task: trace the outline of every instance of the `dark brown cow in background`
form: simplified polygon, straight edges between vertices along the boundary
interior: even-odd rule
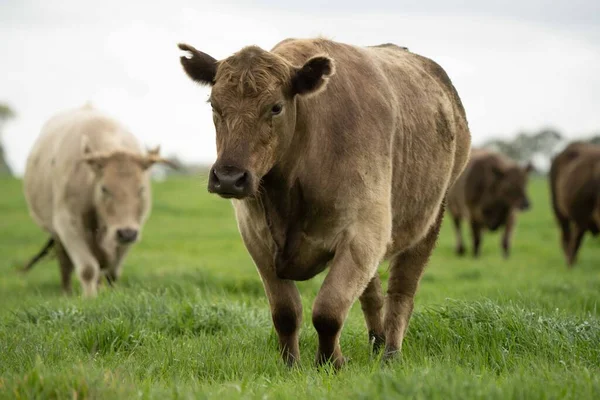
[[[510,251],[511,239],[516,220],[517,211],[530,209],[530,202],[526,193],[526,187],[529,173],[532,169],[531,163],[523,168],[513,161],[502,155],[482,149],[472,149],[471,158],[463,173],[448,194],[448,208],[454,222],[457,239],[456,251],[460,256],[466,252],[461,231],[461,223],[464,218],[469,221],[472,233],[473,245],[473,253],[475,257],[479,256],[482,232],[485,228],[494,231],[502,226],[506,227],[502,239],[503,256],[508,258]]]
[[[550,172],[550,184],[553,209],[561,230],[561,242],[568,266],[572,267],[576,260],[577,254],[585,232],[589,231],[595,236],[599,233],[600,227],[600,146],[593,144],[580,142],[576,142],[569,145],[553,159]]]
[[[220,61],[185,44],[179,47],[191,54],[180,59],[186,72],[196,82],[212,86],[210,99],[216,129],[217,159],[210,172],[209,190],[233,201],[237,221],[244,242],[257,267],[267,295],[284,360],[291,365],[298,360],[302,305],[294,280],[307,280],[330,267],[313,307],[312,320],[319,337],[317,364],[329,361],[339,368],[344,360],[339,343],[340,332],[352,304],[360,298],[370,336],[377,346],[385,343],[385,359],[399,353],[413,308],[413,299],[424,267],[434,246],[443,216],[445,194],[464,168],[470,152],[470,135],[463,107],[454,87],[442,68],[430,60],[391,44],[363,48],[323,39],[305,40],[287,39],[268,52],[252,45]],[[384,299],[377,269],[384,259],[391,259],[386,312],[383,316]]]

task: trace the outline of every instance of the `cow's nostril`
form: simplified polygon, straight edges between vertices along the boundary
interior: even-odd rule
[[[243,188],[246,186],[247,178],[247,173],[245,172],[243,172],[241,177],[236,180],[235,182],[235,186],[238,188]]]
[[[212,183],[216,189],[217,188],[220,187],[220,183],[221,183],[218,175],[215,169],[212,169],[212,177]]]

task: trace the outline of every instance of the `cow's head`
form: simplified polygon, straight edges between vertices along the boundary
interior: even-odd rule
[[[495,179],[495,196],[497,200],[506,206],[512,209],[517,209],[523,211],[528,210],[531,206],[526,190],[529,174],[533,169],[532,163],[528,163],[525,167],[514,165],[506,167],[495,165],[491,168]]]
[[[181,62],[188,76],[194,81],[212,87],[210,99],[216,131],[217,159],[210,172],[208,190],[226,198],[242,198],[255,195],[261,180],[289,149],[296,126],[297,97],[314,95],[325,88],[329,77],[335,72],[333,62],[328,56],[316,56],[309,59],[303,66],[294,66],[279,56],[254,46],[247,47],[220,62],[188,45],[180,44],[179,48],[190,53],[190,57],[181,56]]]
[[[151,204],[151,192],[149,176],[149,168],[156,163],[171,163],[159,156],[159,148],[149,151],[146,156],[125,151],[117,151],[105,154],[92,151],[84,139],[82,158],[85,164],[83,168],[89,168],[93,173],[94,180],[93,199],[100,246],[109,256],[113,255],[115,250],[120,247],[132,244],[139,240],[142,226],[148,214]]]

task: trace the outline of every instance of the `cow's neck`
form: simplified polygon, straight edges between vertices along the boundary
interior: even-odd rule
[[[276,166],[263,178],[260,199],[271,234],[277,246],[281,250],[289,243],[295,241],[297,237],[302,231],[302,225],[306,216],[306,202],[304,198],[303,191],[300,181],[295,177],[291,177]]]
[[[288,148],[278,162],[262,180],[260,199],[270,231],[279,251],[287,247],[294,246],[301,234],[309,217],[310,201],[305,197],[306,191],[305,183],[300,173],[303,169],[311,142],[310,131],[304,122],[306,118],[303,114],[302,102],[298,102],[296,126],[294,136]]]

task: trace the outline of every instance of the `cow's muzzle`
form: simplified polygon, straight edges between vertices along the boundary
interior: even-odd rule
[[[139,234],[138,230],[133,228],[121,228],[123,229],[118,229],[116,232],[117,239],[120,244],[125,245],[134,243],[138,238]]]
[[[252,187],[251,174],[246,170],[232,166],[214,166],[211,168],[208,185],[208,191],[219,195],[224,198],[233,198],[240,199],[249,195]]]
[[[526,211],[530,209],[531,208],[531,204],[529,200],[526,197],[521,203],[519,208],[520,208],[521,211]]]

